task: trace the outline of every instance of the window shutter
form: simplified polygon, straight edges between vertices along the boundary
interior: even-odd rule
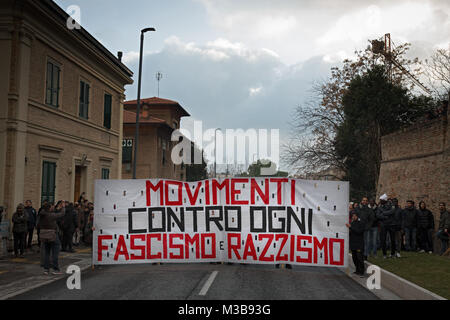
[[[79,100],[80,100],[79,112],[79,116],[82,117],[83,117],[84,101],[84,82],[82,81],[80,81],[80,96]]]
[[[52,102],[52,82],[53,74],[52,76],[53,70],[52,63],[48,62],[47,65],[46,85],[46,104],[51,104]]]
[[[58,107],[59,83],[60,70],[58,66],[53,65],[53,70],[52,89],[52,100],[51,104],[55,107]]]
[[[104,127],[108,129],[111,129],[111,123],[112,105],[112,96],[108,94],[105,94],[104,99]]]
[[[86,94],[85,101],[85,105],[84,116],[87,120],[88,119],[89,103],[89,96],[90,86],[87,84],[84,85],[86,86],[85,93]]]

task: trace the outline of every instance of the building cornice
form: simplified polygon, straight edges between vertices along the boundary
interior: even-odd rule
[[[80,29],[75,29],[71,30],[67,28],[67,22],[70,16],[52,0],[33,0],[29,2],[37,9],[54,21],[54,25],[65,31],[66,35],[83,44],[91,51],[107,59],[107,62],[124,76],[130,78],[133,76],[133,72],[129,69],[114,55],[107,49],[103,45],[81,26]]]
[[[108,130],[100,126],[94,124],[90,122],[79,118],[75,116],[60,109],[56,109],[52,107],[48,106],[45,105],[32,99],[29,99],[29,104],[34,107],[38,108],[42,110],[73,121],[78,123],[108,134],[113,135],[111,136],[119,137],[119,132],[115,130]],[[35,123],[28,121],[28,124],[32,124],[36,125]]]
[[[40,150],[43,150],[57,153],[61,153],[63,150],[64,149],[52,146],[44,145],[40,144],[39,147]]]
[[[86,139],[81,139],[77,137],[70,135],[66,134],[62,134],[59,132],[41,127],[29,126],[27,132],[38,136],[42,136],[54,140],[60,140],[65,142],[77,144],[85,147],[89,147],[93,149],[96,149],[111,153],[112,154],[116,155],[120,152],[118,150],[110,147],[106,147],[102,144],[91,142]]]

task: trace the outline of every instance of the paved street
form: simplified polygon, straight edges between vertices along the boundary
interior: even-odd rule
[[[35,245],[32,250],[26,250],[24,258],[14,258],[10,256],[0,258],[0,300],[4,300],[30,290],[58,280],[66,278],[66,275],[44,275],[43,270],[40,266],[40,254]],[[83,246],[75,248],[75,253],[60,252],[59,263],[61,271],[65,271],[69,265],[75,264],[83,270],[91,266],[92,256],[91,249]]]
[[[155,300],[261,300],[293,300],[327,299],[358,300],[377,299],[376,296],[350,278],[343,272],[336,269],[313,267],[299,267],[295,266],[291,269],[277,269],[273,266],[254,265],[200,264],[188,264],[178,265],[174,264],[154,265],[129,265],[96,267],[94,271],[88,269],[81,275],[81,290],[68,290],[66,286],[66,278],[64,278],[14,297],[12,299],[71,300],[109,299],[126,300],[142,299]]]

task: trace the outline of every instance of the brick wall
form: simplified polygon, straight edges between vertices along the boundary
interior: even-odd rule
[[[439,118],[422,122],[389,135],[382,137],[382,160],[377,191],[377,197],[384,193],[399,199],[399,203],[403,208],[408,200],[414,200],[417,206],[419,201],[424,200],[435,216],[436,228],[439,221],[439,213],[438,206],[439,202],[446,202],[448,209],[450,205],[450,153],[448,115]]]

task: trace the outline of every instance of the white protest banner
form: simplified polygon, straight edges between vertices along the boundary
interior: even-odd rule
[[[228,178],[224,179],[212,179],[196,182],[184,182],[162,179],[136,180],[97,180],[95,186],[93,257],[94,264],[118,264],[168,262],[176,263],[199,262],[225,262],[259,264],[285,264],[338,267],[347,267],[348,231],[345,225],[348,221],[349,183],[340,181],[312,181],[283,178]]]

